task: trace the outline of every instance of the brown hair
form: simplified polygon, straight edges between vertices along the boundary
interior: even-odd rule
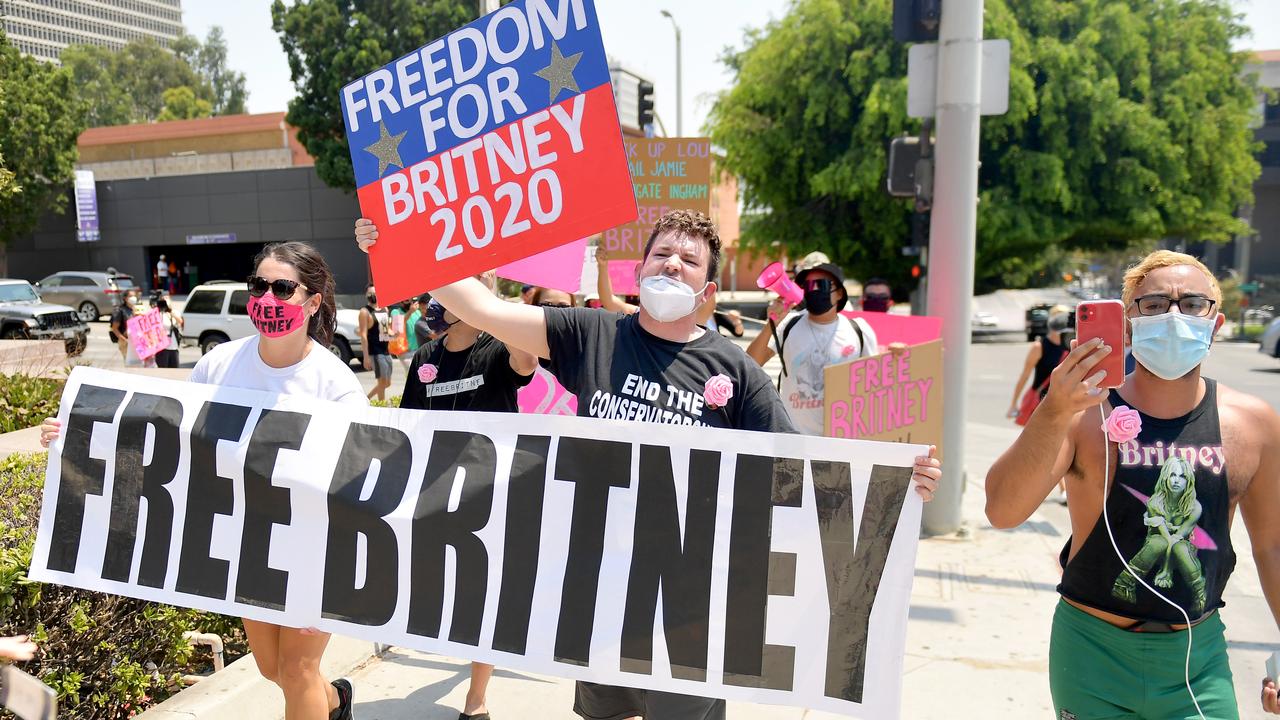
[[[311,317],[308,326],[308,335],[326,348],[331,344],[336,327],[336,304],[334,299],[336,287],[333,275],[324,259],[313,246],[300,242],[269,243],[253,260],[254,272],[264,259],[270,258],[293,267],[297,272],[302,285],[311,294],[320,294],[323,298],[318,312]]]
[[[658,236],[664,233],[670,233],[705,240],[711,252],[707,269],[706,282],[716,281],[721,260],[721,241],[714,225],[708,216],[697,211],[683,210],[674,210],[663,215],[656,224],[645,246],[643,257],[647,258]]]
[[[541,287],[536,287],[532,295],[530,304],[536,306],[540,304],[545,293],[549,291],[554,292],[563,292],[568,296],[571,307],[577,307],[577,297],[572,293],[551,288]]]

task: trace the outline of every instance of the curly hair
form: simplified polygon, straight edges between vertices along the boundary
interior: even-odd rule
[[[706,279],[709,283],[717,278],[721,259],[721,240],[713,223],[708,216],[697,211],[683,210],[673,210],[665,214],[659,219],[649,237],[645,247],[643,256],[647,258],[658,236],[666,233],[670,233],[705,240],[710,250]]]

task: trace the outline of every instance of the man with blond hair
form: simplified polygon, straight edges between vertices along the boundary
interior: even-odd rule
[[[1201,376],[1201,365],[1224,318],[1220,313],[1221,291],[1211,272],[1198,259],[1179,253],[1157,250],[1125,273],[1122,301],[1126,309],[1126,336],[1138,365],[1118,390],[1101,391],[1105,373],[1094,369],[1110,353],[1124,351],[1095,339],[1076,346],[1053,372],[1047,394],[1016,441],[991,468],[986,479],[987,516],[995,527],[1011,528],[1027,520],[1061,478],[1067,480],[1072,536],[1061,553],[1063,569],[1050,643],[1050,682],[1057,718],[1099,718],[1239,717],[1219,609],[1235,559],[1229,530],[1238,505],[1248,531],[1263,590],[1274,617],[1280,624],[1280,525],[1269,515],[1280,492],[1280,417],[1266,402]],[[1260,701],[1265,712],[1280,714],[1275,682],[1263,680]]]

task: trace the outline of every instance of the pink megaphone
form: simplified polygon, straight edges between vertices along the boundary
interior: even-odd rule
[[[757,279],[758,288],[771,290],[793,305],[797,305],[803,301],[804,294],[801,288],[787,275],[782,262],[774,262],[765,268]]]

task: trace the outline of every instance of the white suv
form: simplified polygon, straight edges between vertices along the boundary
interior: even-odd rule
[[[184,343],[198,345],[203,355],[222,343],[252,335],[256,332],[247,314],[248,291],[244,282],[221,280],[202,284],[192,290],[181,313],[184,323],[183,335]],[[362,341],[357,331],[359,310],[338,309],[337,326],[330,350],[345,363],[362,356]]]

